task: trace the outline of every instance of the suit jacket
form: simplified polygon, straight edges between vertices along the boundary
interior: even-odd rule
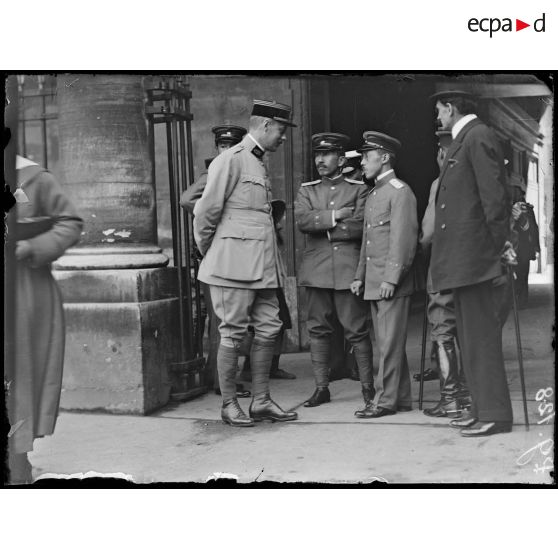
[[[284,270],[278,249],[275,230],[271,212],[272,191],[265,164],[252,152],[257,144],[247,135],[241,142],[216,157],[209,166],[206,186],[194,209],[194,236],[199,249],[204,257],[199,268],[198,280],[213,285],[250,289],[276,288],[282,285]]]
[[[435,224],[432,247],[431,266],[433,289],[437,291],[480,283],[501,276],[500,255],[509,236],[510,211],[509,194],[505,176],[504,163],[496,137],[489,128],[476,118],[464,126],[448,149],[440,175],[435,214]]]
[[[365,207],[364,228],[359,263],[355,278],[364,282],[364,298],[368,300],[380,300],[379,288],[383,280],[396,285],[394,297],[408,296],[414,292],[414,276],[412,269],[418,238],[418,222],[415,196],[410,187],[396,177],[393,171],[377,181],[373,189],[369,191]]]
[[[359,257],[363,218],[367,189],[363,182],[349,179],[342,175],[334,179],[324,178],[301,185],[295,203],[295,217],[299,230],[306,234],[306,244],[299,276],[299,285],[340,290],[348,290],[354,277]],[[334,211],[346,207],[354,207],[352,216],[337,223],[333,217]]]

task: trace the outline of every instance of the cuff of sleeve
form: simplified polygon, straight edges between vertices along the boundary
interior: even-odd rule
[[[401,277],[404,271],[404,269],[398,264],[388,264],[386,271],[384,275],[384,281],[397,285],[398,285]]]
[[[335,217],[335,210],[332,210],[332,227],[335,227],[337,223]]]

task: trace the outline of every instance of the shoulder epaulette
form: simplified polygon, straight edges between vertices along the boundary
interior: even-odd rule
[[[396,178],[392,178],[394,179],[389,180],[389,182],[394,188],[399,189],[405,186],[406,184],[400,180]]]
[[[346,181],[353,184],[364,185],[364,181],[360,180],[357,180],[349,178],[345,178]]]
[[[321,183],[321,179],[318,179],[318,180],[307,182],[302,183],[301,186],[305,186],[316,185],[320,183]]]
[[[238,144],[230,148],[230,151],[233,153],[237,153],[241,152],[244,148],[244,145],[240,144]]]

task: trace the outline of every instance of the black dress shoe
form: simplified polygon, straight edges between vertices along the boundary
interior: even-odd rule
[[[396,411],[379,407],[374,407],[371,405],[360,411],[358,411],[354,414],[359,418],[363,418],[367,419],[372,418],[379,418],[385,416],[392,415],[396,414]]]
[[[297,413],[293,411],[285,411],[271,399],[268,394],[264,399],[252,400],[249,410],[249,415],[257,422],[265,420],[270,420],[273,422],[277,421],[281,422],[286,421],[296,420],[298,417]]]
[[[296,375],[288,372],[282,369],[275,369],[277,370],[272,370],[270,373],[270,378],[273,379],[296,379]]]
[[[425,370],[424,371],[424,381],[438,380],[439,376],[437,371],[432,369],[433,368],[429,368]],[[418,382],[420,382],[420,372],[413,374],[413,379]]]
[[[424,409],[423,413],[427,416],[441,418],[455,418],[453,419],[461,418],[463,413],[462,409],[460,405],[457,401],[451,401],[441,400],[433,407]]]
[[[330,402],[331,399],[329,389],[326,387],[321,388],[319,386],[314,392],[310,398],[304,402],[304,407],[315,407],[320,405],[324,403]]]
[[[247,427],[254,426],[254,419],[247,417],[242,409],[239,405],[236,399],[234,399],[223,404],[221,411],[221,419],[227,424],[238,427]]]
[[[449,426],[455,428],[460,428],[458,429],[469,427],[476,423],[478,419],[474,416],[469,413],[460,418],[449,421]]]
[[[463,437],[477,437],[493,435],[494,434],[510,432],[512,430],[512,426],[511,422],[489,422],[477,421],[472,425],[461,430],[460,433]]]

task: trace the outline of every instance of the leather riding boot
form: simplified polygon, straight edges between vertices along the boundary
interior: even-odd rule
[[[331,399],[330,394],[328,387],[322,388],[318,386],[310,398],[304,402],[304,407],[315,407],[321,405],[321,404],[330,402]]]
[[[295,420],[299,417],[295,411],[285,411],[271,399],[269,393],[265,393],[253,398],[249,410],[249,415],[257,422],[265,420],[269,420],[273,422],[277,421],[281,422]]]
[[[358,410],[354,413],[356,417],[361,418],[365,416],[366,411],[370,409],[375,395],[375,390],[372,384],[366,383],[362,383],[362,392],[364,403],[363,409]]]
[[[221,411],[221,417],[224,422],[232,426],[245,427],[254,426],[254,420],[246,416],[246,415],[238,403],[237,399],[233,399],[223,403]]]
[[[274,349],[274,341],[263,340],[255,338],[252,347],[251,359],[252,373],[252,390],[254,396],[250,405],[249,414],[255,421],[267,420],[276,421],[286,421],[295,420],[298,416],[296,412],[286,412],[271,399],[269,391],[269,375]]]
[[[437,405],[424,410],[424,415],[435,417],[444,417],[457,418],[461,416],[462,410],[459,400],[459,390],[458,361],[454,341],[438,343],[437,361],[440,377],[440,386],[441,398]]]
[[[365,339],[353,344],[353,352],[359,373],[361,383],[364,389],[365,384],[369,386],[373,384],[373,360],[372,345],[368,336]]]
[[[331,339],[329,335],[324,337],[310,337],[310,347],[312,367],[313,373],[317,387],[320,388],[328,387],[329,383],[329,377],[328,379],[331,348]]]
[[[236,384],[235,379],[238,366],[238,349],[235,347],[231,347],[220,344],[219,347],[217,357],[217,366],[219,377],[219,386],[223,401],[224,404],[236,398]]]
[[[269,393],[269,375],[274,349],[274,340],[263,340],[258,338],[253,341],[251,349],[250,359],[252,375],[252,390],[254,397],[267,393]]]

